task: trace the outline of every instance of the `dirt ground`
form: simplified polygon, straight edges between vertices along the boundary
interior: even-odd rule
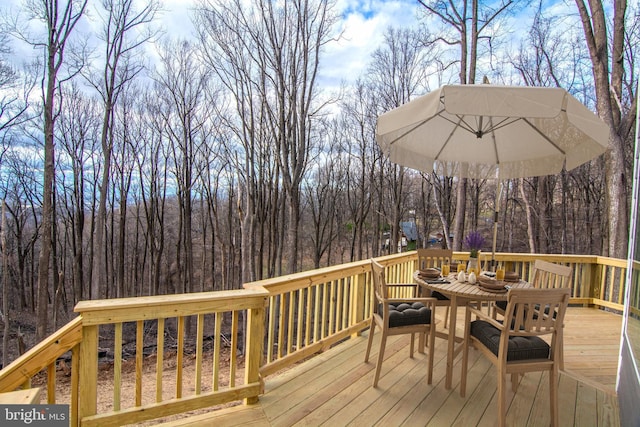
[[[103,413],[113,409],[113,362],[103,362],[99,366],[97,394],[98,398],[98,413]],[[142,405],[149,404],[155,402],[156,390],[156,354],[144,357],[143,364],[142,391]],[[122,368],[121,408],[127,408],[135,405],[135,358],[123,361]],[[162,379],[162,394],[163,400],[174,398],[176,391],[176,379],[177,365],[175,352],[165,353],[163,358]],[[56,388],[56,403],[70,403],[71,370],[68,362],[60,360],[57,367]],[[195,395],[195,354],[184,354],[183,359],[183,368],[182,372],[183,380],[182,396]],[[202,373],[202,392],[212,391],[213,359],[213,354],[210,350],[203,354]],[[229,382],[229,348],[223,348],[219,373],[219,388],[225,388]],[[211,411],[212,407],[200,410],[138,424],[131,424],[138,426],[148,426]],[[33,378],[33,386],[42,388],[42,402],[46,402],[46,371]],[[244,380],[244,359],[239,356],[239,365],[236,374],[236,384],[242,384]],[[239,404],[239,402],[219,406],[219,407],[232,406]]]

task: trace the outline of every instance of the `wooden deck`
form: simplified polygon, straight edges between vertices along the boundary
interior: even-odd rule
[[[469,373],[466,398],[459,397],[460,356],[456,360],[452,390],[445,390],[446,341],[436,338],[433,384],[426,384],[426,355],[418,354],[412,360],[408,356],[408,337],[390,337],[378,389],[371,386],[379,341],[374,339],[373,356],[366,365],[363,361],[367,339],[365,335],[348,341],[285,372],[265,378],[265,393],[256,405],[238,407],[197,415],[168,423],[173,426],[198,426],[205,425],[228,426],[340,426],[344,425],[363,426],[492,426],[496,424],[496,381],[495,368],[475,350],[470,351]],[[622,316],[587,308],[570,308],[567,314],[565,334],[565,372],[561,373],[559,389],[560,426],[619,426],[618,409],[615,385]],[[506,420],[509,426],[549,426],[548,380],[546,374],[533,373],[523,377],[516,395],[508,393],[509,407]]]

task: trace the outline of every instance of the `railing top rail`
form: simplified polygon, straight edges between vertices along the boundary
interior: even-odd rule
[[[29,379],[44,367],[52,363],[59,357],[72,348],[82,340],[82,317],[79,316],[74,319],[29,350],[0,371],[0,392],[5,392],[12,391]]]
[[[273,294],[284,292],[300,288],[301,283],[307,286],[323,283],[336,279],[364,273],[370,271],[370,261],[368,259],[311,270],[247,283],[243,285],[245,289],[252,289],[256,287],[261,287]],[[375,258],[379,261],[384,264],[400,258],[415,256],[416,251],[398,254],[394,254]]]
[[[163,295],[102,300],[82,301],[78,303],[74,309],[75,312],[82,313],[84,325],[93,325],[163,318],[258,308],[264,307],[268,293],[263,289],[256,287],[251,289]]]
[[[250,289],[261,287],[268,290],[270,294],[276,294],[291,291],[305,287],[363,273],[369,271],[370,266],[369,259],[321,268],[247,283],[243,285],[245,289]],[[598,263],[618,267],[626,267],[626,260],[590,255],[537,254],[519,253],[497,253],[496,258],[503,261],[533,262],[537,259],[543,259],[552,262],[586,264]],[[411,258],[416,256],[416,251],[402,253],[383,256],[375,258],[384,265],[391,264],[403,258]],[[464,259],[468,258],[469,253],[465,251],[458,251],[453,253],[454,259]],[[481,256],[483,262],[489,260],[491,256],[491,252],[483,252]]]

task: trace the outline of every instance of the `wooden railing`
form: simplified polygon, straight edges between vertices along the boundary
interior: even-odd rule
[[[245,288],[259,287],[269,291],[269,305],[267,335],[267,356],[261,372],[266,376],[307,357],[365,328],[372,309],[372,289],[369,272],[369,260],[356,262],[245,284]],[[625,260],[594,256],[519,254],[498,253],[495,258],[496,262],[504,263],[507,269],[515,271],[526,280],[530,280],[535,260],[539,259],[571,266],[573,274],[571,303],[604,307],[623,312],[624,282],[627,264]],[[391,283],[413,283],[412,277],[417,265],[416,251],[377,258],[386,268],[387,281]],[[454,252],[453,260],[468,260],[468,252]],[[481,254],[482,263],[488,265],[492,254]]]
[[[358,334],[368,326],[367,320],[372,312],[372,291],[369,259],[245,284],[243,290],[81,302],[76,306],[77,318],[0,371],[0,392],[30,387],[32,378],[46,374],[47,403],[66,403],[70,405],[71,425],[102,426],[141,422],[234,401],[254,402],[263,390],[263,378]],[[572,266],[573,274],[571,303],[622,311],[627,261],[597,256],[572,256],[499,253],[495,258],[526,279],[530,277],[535,258]],[[416,252],[410,252],[377,258],[386,268],[387,280],[391,283],[411,283],[417,262]],[[56,390],[56,360],[68,351],[72,351],[70,367],[70,382],[66,394]],[[98,393],[98,378],[106,374],[111,375],[112,388],[104,399],[104,390]],[[639,312],[638,270],[634,268],[634,291],[630,300],[635,313]],[[114,366],[102,371],[99,362],[99,350],[107,353]],[[468,253],[454,253],[454,260],[467,260]],[[172,390],[164,385],[169,374],[174,376]],[[131,376],[123,366],[123,361],[133,365]],[[223,364],[229,366],[227,378],[221,374]],[[132,342],[126,342],[126,336],[136,336]],[[482,254],[482,260],[487,261],[491,254]]]
[[[264,322],[267,294],[263,289],[243,290],[80,302],[75,309],[80,316],[22,356],[0,372],[0,392],[11,391],[20,386],[30,386],[31,379],[43,369],[47,371],[47,402],[52,403],[68,403],[70,407],[70,425],[95,426],[119,426],[182,413],[234,401],[255,402],[264,388],[259,373],[263,350]],[[56,371],[55,360],[72,348],[70,392],[59,402],[55,385]],[[102,389],[100,395],[111,397],[98,399],[99,359],[99,343],[112,342],[112,347],[106,351],[112,355],[113,369],[108,369],[111,379],[102,383],[114,384],[108,394]],[[175,354],[165,354],[165,337],[168,333],[175,335]],[[131,350],[125,351],[127,344],[123,330],[135,330],[135,338]],[[211,338],[211,360],[205,364],[205,329]],[[131,358],[134,365],[133,375],[125,376],[122,361]],[[193,372],[187,377],[185,356],[192,359]],[[241,319],[246,320],[246,333],[243,337],[239,332]],[[145,357],[145,350],[152,346],[153,358]],[[221,373],[223,365],[228,365],[228,375],[225,379]],[[244,356],[237,353],[243,338]],[[190,345],[194,347],[193,355],[184,350]],[[176,384],[172,389],[166,389],[165,382]],[[167,381],[164,377],[174,374],[174,379]],[[223,341],[228,335],[229,345],[225,345]],[[203,374],[207,366],[211,372],[207,375]],[[225,347],[229,354],[222,354]],[[186,327],[193,321],[194,327]]]

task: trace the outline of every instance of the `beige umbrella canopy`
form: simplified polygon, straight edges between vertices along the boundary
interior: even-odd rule
[[[609,129],[605,123],[565,90],[559,88],[522,87],[486,85],[448,85],[383,114],[378,117],[376,138],[383,151],[389,154],[391,160],[402,165],[429,172],[434,171],[440,175],[461,177],[506,179],[556,174],[562,170],[563,165],[570,170],[604,153],[607,147]]]
[[[603,121],[565,90],[560,88],[520,87],[483,84],[479,85],[448,85],[405,104],[378,117],[376,137],[378,144],[393,162],[416,169],[448,176],[499,180],[556,174],[564,168],[570,170],[604,153],[607,149],[609,128]],[[495,257],[499,190],[497,190],[492,262]]]

